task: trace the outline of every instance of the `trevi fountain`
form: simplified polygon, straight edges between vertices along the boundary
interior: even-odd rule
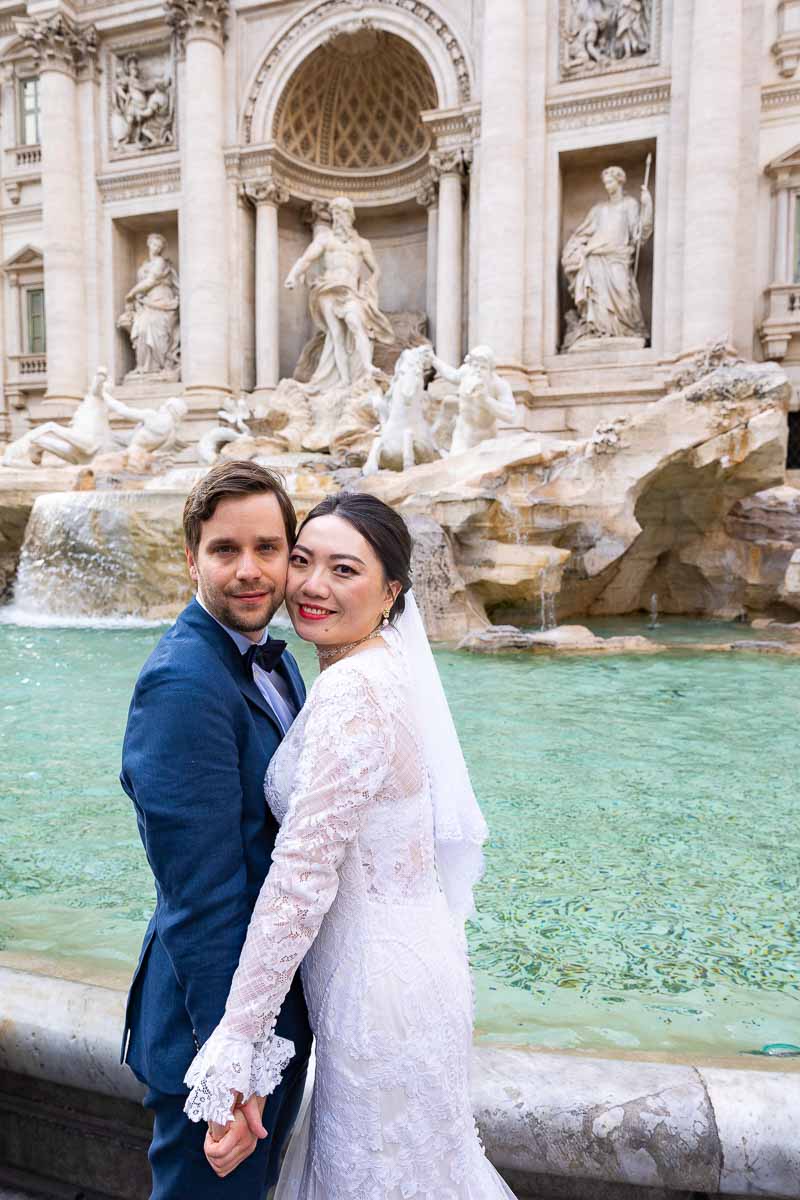
[[[414,585],[492,836],[470,942],[476,985],[475,1109],[488,1152],[522,1197],[656,1197],[710,1194],[800,1196],[800,965],[797,914],[800,862],[796,792],[800,640],[800,0],[131,0],[40,6],[0,0],[2,79],[0,389],[0,1184],[37,1178],[123,1200],[147,1196],[146,1129],[138,1086],[115,1062],[120,1003],[153,898],[131,810],[115,783],[127,702],[141,662],[191,594],[182,554],[180,513],[190,485],[221,458],[251,459],[282,472],[301,515],[332,490],[368,490],[399,509],[414,533]],[[306,646],[291,640],[309,679],[316,670]],[[64,1103],[78,1115],[68,1137],[59,1118]],[[119,1149],[111,1166],[101,1149],[109,1136]]]

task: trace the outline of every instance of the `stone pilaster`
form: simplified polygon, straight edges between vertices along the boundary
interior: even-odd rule
[[[93,26],[79,27],[61,11],[43,19],[18,20],[16,29],[25,43],[33,50],[40,77],[42,180],[42,238],[47,336],[47,402],[74,404],[82,397],[88,378],[82,201],[79,163],[81,159],[77,88],[78,78],[93,70],[96,59],[96,32]]]
[[[687,350],[714,339],[734,337],[737,296],[741,282],[737,279],[738,229],[743,92],[743,0],[727,0],[723,16],[718,0],[695,0],[692,31],[686,154],[685,244],[683,271],[683,320],[682,349]]]
[[[241,191],[256,206],[256,279],[255,283],[256,339],[256,390],[276,388],[279,380],[280,354],[279,325],[280,303],[278,207],[288,202],[289,194],[272,179],[244,183]]]
[[[437,235],[436,302],[436,351],[439,357],[455,366],[462,358],[463,270],[463,183],[469,156],[464,148],[449,148],[430,153],[431,168],[438,179],[439,211]]]
[[[436,344],[436,284],[439,204],[438,189],[434,179],[430,178],[417,190],[416,201],[427,210],[426,280],[426,309],[428,320],[428,335],[433,343]]]
[[[481,118],[481,177],[479,207],[480,244],[478,274],[478,340],[493,347],[498,363],[515,366],[522,363],[525,265],[524,240],[525,235],[527,100],[527,0],[494,0],[486,9],[483,32],[483,68]]]
[[[227,189],[223,151],[225,91],[223,51],[229,0],[166,0],[166,19],[172,27],[178,47],[185,54],[184,91],[182,99],[182,193],[181,223],[182,377],[188,398],[214,397],[229,390],[229,307]]]

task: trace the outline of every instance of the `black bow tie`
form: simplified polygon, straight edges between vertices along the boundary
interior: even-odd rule
[[[287,644],[285,641],[269,637],[263,645],[254,645],[248,648],[244,656],[248,668],[251,672],[255,663],[266,672],[272,672],[279,662]]]

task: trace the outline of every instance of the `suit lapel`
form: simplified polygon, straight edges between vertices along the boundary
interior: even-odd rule
[[[223,662],[233,675],[241,691],[247,700],[271,721],[280,739],[284,732],[275,713],[256,685],[251,673],[248,669],[238,648],[226,630],[198,604],[196,600],[192,600],[178,620],[198,633],[215,646]]]
[[[292,655],[285,651],[280,664],[290,688],[295,707],[298,713],[305,703],[306,695],[306,689],[298,667]]]

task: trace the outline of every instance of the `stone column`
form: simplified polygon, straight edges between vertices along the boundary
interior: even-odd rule
[[[44,19],[19,20],[16,27],[23,40],[33,49],[40,77],[42,181],[42,240],[47,338],[47,402],[66,404],[65,416],[82,397],[87,386],[86,333],[86,307],[80,161],[81,154],[77,96],[77,77],[93,68],[96,54],[96,33],[93,27],[80,28],[61,12]]]
[[[772,283],[787,283],[792,281],[792,265],[790,261],[790,240],[789,236],[790,216],[790,193],[786,183],[779,180],[776,186],[775,204],[776,216],[774,253]]]
[[[439,179],[439,207],[437,239],[436,300],[436,352],[443,361],[456,365],[460,363],[462,354],[463,268],[463,201],[462,186],[465,168],[465,155],[462,149],[436,151],[431,156],[431,164]]]
[[[733,338],[736,317],[738,217],[743,75],[743,0],[728,0],[722,7],[718,0],[695,0],[692,29],[686,154],[686,187],[682,349],[689,350],[716,338]]]
[[[262,180],[244,185],[244,192],[256,207],[256,273],[255,296],[256,330],[256,390],[273,389],[278,385],[280,365],[280,340],[279,329],[280,297],[278,217],[278,207],[288,201],[290,195],[273,180]]]
[[[418,203],[427,210],[426,278],[426,310],[428,322],[428,337],[436,345],[436,283],[437,261],[438,227],[438,190],[434,179],[431,179],[419,187],[416,197]]]
[[[181,291],[182,377],[187,396],[214,397],[229,391],[229,272],[226,174],[223,154],[225,91],[223,51],[229,0],[165,0],[167,20],[172,26],[179,46],[185,46],[184,94],[181,99],[182,123]]]
[[[518,365],[522,363],[525,265],[525,232],[527,109],[527,0],[494,0],[487,6],[483,32],[483,75],[481,89],[481,180],[479,204],[478,340],[491,346],[500,365]],[[538,23],[545,25],[547,20],[537,16]]]

